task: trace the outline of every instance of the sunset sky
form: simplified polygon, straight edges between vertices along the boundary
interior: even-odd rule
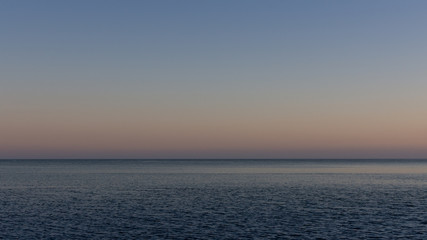
[[[216,0],[206,1],[105,1],[26,1],[0,0],[0,158],[427,158],[427,1],[328,1],[251,1],[247,0],[223,1]]]

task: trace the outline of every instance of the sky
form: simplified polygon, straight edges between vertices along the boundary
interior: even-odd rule
[[[26,1],[0,0],[0,158],[427,158],[427,1],[360,0],[354,1],[273,1],[232,0],[182,1],[162,0],[144,1],[120,0]]]

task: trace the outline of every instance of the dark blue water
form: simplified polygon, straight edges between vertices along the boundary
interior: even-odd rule
[[[6,160],[0,160],[0,239],[308,239],[427,239],[427,161],[389,160],[212,160]]]

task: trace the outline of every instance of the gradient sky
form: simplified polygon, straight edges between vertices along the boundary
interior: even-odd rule
[[[0,0],[0,158],[381,158],[426,158],[427,152],[427,1],[303,1],[218,1],[105,1],[26,1]]]

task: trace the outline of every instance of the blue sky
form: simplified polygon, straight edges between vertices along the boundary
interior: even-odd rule
[[[0,124],[0,134],[7,137],[0,139],[0,158],[63,157],[252,157],[353,157],[424,157],[427,134],[427,113],[424,109],[427,71],[424,66],[427,61],[426,1],[0,1],[0,110],[4,119]]]

